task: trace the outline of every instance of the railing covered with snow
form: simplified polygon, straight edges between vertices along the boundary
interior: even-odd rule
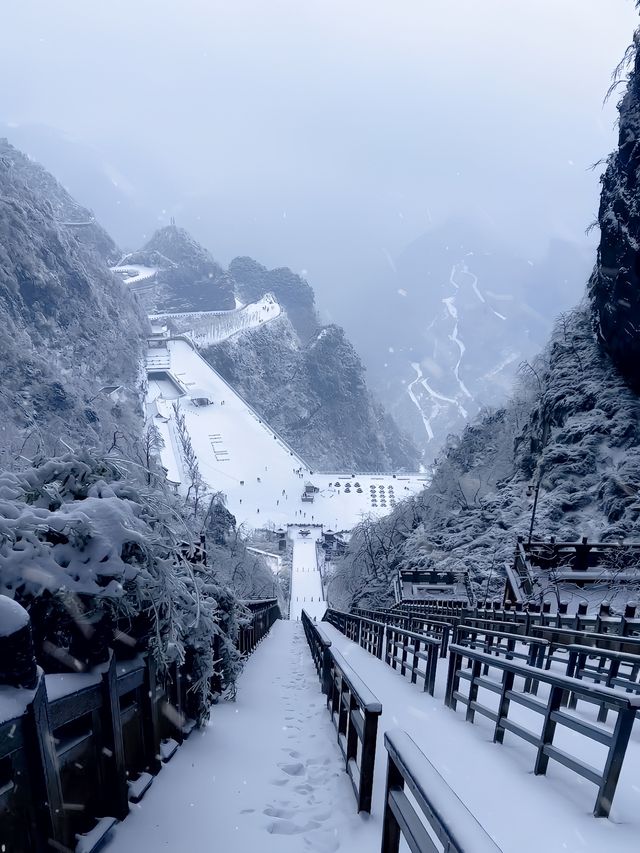
[[[621,636],[640,636],[640,619],[637,615],[636,605],[632,603],[627,604],[622,615],[613,614],[609,605],[603,602],[597,613],[588,613],[586,604],[579,604],[575,612],[569,613],[565,602],[561,602],[556,610],[552,611],[550,603],[538,604],[504,604],[500,601],[494,601],[482,606],[471,607],[460,601],[434,599],[429,601],[413,602],[399,602],[386,612],[409,616],[427,616],[443,619],[454,624],[472,619],[487,619],[493,622],[517,622],[521,627],[522,634],[531,634],[534,626],[565,628],[569,630],[582,631]]]
[[[321,675],[322,690],[326,692],[328,708],[337,731],[338,743],[345,759],[345,769],[352,783],[359,811],[371,812],[371,807],[378,722],[382,709],[382,705],[340,653],[330,648],[330,642],[320,627],[313,622],[303,609],[302,621],[316,667]]]
[[[557,628],[553,626],[543,626],[533,625],[532,633],[546,639],[549,643],[549,650],[546,667],[557,657],[556,653],[559,649],[564,653],[569,646],[577,644],[592,646],[604,651],[614,651],[632,654],[640,654],[640,636],[621,635],[610,633],[602,634],[591,631],[581,631],[565,628]]]
[[[31,690],[0,684],[0,849],[13,851],[80,850],[89,853],[98,847],[117,820],[125,819],[131,802],[138,803],[162,766],[194,728],[201,709],[183,668],[175,661],[161,675],[150,652],[122,661],[110,650],[107,662],[87,672],[40,675]],[[280,615],[276,599],[244,602],[251,615],[241,627],[236,643],[241,653],[249,654]],[[11,676],[13,669],[0,660],[0,674],[7,685],[18,684]],[[220,675],[213,675],[209,687],[214,694],[225,688]],[[221,639],[218,635],[212,638],[214,660],[222,656]],[[14,659],[23,652],[17,648],[12,651]]]
[[[396,626],[388,625],[385,632],[385,648],[384,661],[394,669],[399,669],[401,676],[409,675],[411,683],[416,683],[419,678],[423,678],[423,690],[431,695],[434,694],[437,663],[440,645],[439,641],[435,638],[405,630]]]
[[[567,676],[594,682],[602,686],[640,695],[640,655],[620,652],[606,651],[591,646],[571,645],[568,649]],[[581,697],[572,692],[568,702],[568,708],[576,708],[578,699],[594,702],[599,705],[598,722],[606,722],[609,708],[608,704],[591,695]]]
[[[309,645],[313,661],[320,680],[322,693],[329,697],[331,686],[331,660],[330,653],[331,641],[326,635],[321,626],[312,621],[304,609],[302,611],[302,621],[307,641]]]
[[[503,656],[508,660],[519,660],[530,666],[541,668],[545,665],[546,654],[550,644],[545,640],[538,637],[529,637],[505,631],[497,631],[475,626],[459,625],[454,630],[454,643],[483,651],[488,654]],[[537,681],[532,681],[525,685],[525,692],[537,692]]]
[[[345,612],[332,609],[328,609],[322,619],[332,625],[349,639],[355,642],[372,654],[381,659],[383,658],[385,647],[384,643],[385,625],[374,620]]]
[[[262,600],[242,601],[243,605],[251,611],[251,618],[249,623],[241,625],[237,641],[238,650],[243,654],[250,654],[266,635],[277,619],[281,618],[280,608],[276,599],[260,599]]]
[[[500,850],[406,732],[395,729],[386,732],[384,738],[388,758],[381,853],[399,853],[402,837],[413,853],[431,853],[442,848],[449,853],[500,853]],[[417,806],[415,807],[405,792],[407,788]]]
[[[534,775],[546,774],[549,758],[597,785],[598,791],[593,813],[597,817],[608,817],[619,778],[636,713],[640,705],[640,696],[632,696],[574,678],[556,674],[452,643],[449,650],[449,666],[445,702],[454,711],[460,702],[466,706],[466,720],[472,723],[477,712],[495,723],[493,741],[501,744],[507,731],[535,746],[536,752]],[[558,747],[554,742],[557,726],[581,735],[587,743],[587,749],[598,743],[605,747],[606,755],[603,769],[599,770],[578,757]],[[560,709],[566,704],[570,694],[605,704],[618,715],[612,731],[603,725],[586,721],[577,715]],[[510,717],[512,704],[542,717],[542,726],[537,733]],[[546,695],[537,699],[516,685],[516,679],[536,680],[542,689],[546,685]],[[479,699],[479,689],[495,694],[498,698],[493,709]],[[461,692],[461,681],[469,682],[468,693]],[[585,754],[582,746],[578,755]]]
[[[129,801],[138,802],[158,771],[195,724],[185,714],[187,684],[182,684],[177,667],[172,668],[167,678],[160,680],[152,657],[146,654],[131,661],[117,661],[111,652],[109,663],[90,673],[41,676],[34,691],[19,691],[27,696],[26,707],[0,724],[0,842],[6,850],[74,849],[80,836],[85,851],[96,848],[116,821],[124,819],[129,810]]]
[[[393,624],[388,624],[350,613],[328,609],[323,618],[348,638],[395,669],[399,668],[400,672],[403,676],[409,674],[412,683],[416,683],[418,678],[424,679],[424,690],[433,696],[438,658],[441,649],[442,635],[438,637],[427,634],[410,631]]]
[[[361,609],[356,609],[352,611],[354,615],[360,616],[390,625],[394,625],[410,631],[437,637],[440,642],[440,657],[446,657],[452,625],[447,622],[423,616],[407,616],[390,611]]]

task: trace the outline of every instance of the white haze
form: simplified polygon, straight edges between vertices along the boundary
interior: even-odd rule
[[[54,171],[61,157],[42,127],[55,129],[98,169],[81,184],[70,166],[62,177],[100,215],[121,245],[131,247],[173,215],[224,262],[239,254],[250,254],[263,262],[307,271],[323,302],[339,320],[343,288],[364,292],[369,278],[432,224],[459,214],[501,234],[522,252],[541,253],[552,236],[578,241],[597,212],[598,173],[587,168],[614,147],[614,99],[602,108],[611,73],[631,39],[638,17],[631,0],[291,0],[110,0],[100,3],[83,0],[21,0],[2,9],[0,118],[11,140],[28,147]],[[119,197],[108,203],[93,185],[98,173]]]

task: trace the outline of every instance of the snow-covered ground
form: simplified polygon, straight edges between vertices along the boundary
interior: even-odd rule
[[[477,715],[474,724],[466,723],[463,708],[454,713],[443,704],[448,660],[439,660],[435,696],[431,697],[407,679],[345,637],[329,624],[322,624],[334,647],[340,651],[382,703],[376,761],[372,818],[378,820],[383,808],[386,759],[382,732],[394,726],[407,731],[463,802],[505,853],[567,853],[631,853],[639,850],[640,826],[640,726],[635,725],[609,819],[597,819],[591,816],[597,787],[555,762],[551,762],[546,776],[533,776],[535,749],[507,732],[503,746],[492,743],[493,723]],[[602,767],[602,746],[563,728],[558,745],[597,767]],[[516,721],[534,731],[540,730],[541,716],[523,708]],[[579,703],[579,712],[593,722],[598,709]],[[488,701],[481,689],[479,701]]]
[[[126,284],[134,285],[148,279],[153,279],[158,272],[158,268],[139,265],[126,264],[126,265],[111,267],[111,271],[121,276]]]
[[[397,501],[424,488],[426,475],[361,474],[357,472],[323,473],[312,471],[305,461],[226,383],[189,342],[178,339],[168,341],[165,349],[152,349],[153,370],[167,370],[188,391],[179,401],[202,476],[211,488],[226,493],[228,507],[239,523],[253,528],[266,526],[269,522],[281,527],[289,523],[317,523],[336,530],[349,530],[366,515],[380,516],[389,512]],[[171,478],[181,481],[181,488],[186,491],[172,409],[166,399],[177,396],[173,382],[153,375],[147,397],[147,412],[161,431],[165,444],[161,454],[163,463],[170,473]],[[311,483],[319,489],[312,502],[301,501],[306,482]],[[204,397],[212,401],[211,405],[199,406],[192,399]]]
[[[293,543],[290,606],[290,620],[300,620],[303,608],[312,617],[320,621],[326,610],[326,605],[323,594],[321,577],[317,560],[316,544],[321,536],[322,528],[293,525],[288,528],[289,535]]]
[[[184,335],[201,347],[210,346],[221,342],[244,330],[255,328],[281,315],[281,308],[273,294],[267,294],[258,301],[227,311],[199,312],[152,315],[152,321],[169,321],[177,333]]]
[[[335,853],[369,853],[379,849],[380,819],[356,814],[356,803],[308,649],[301,622],[278,622],[249,660],[239,682],[236,702],[222,702],[213,708],[210,726],[193,733],[161,772],[141,802],[115,830],[103,850],[112,853],[209,853],[216,850],[225,853]]]

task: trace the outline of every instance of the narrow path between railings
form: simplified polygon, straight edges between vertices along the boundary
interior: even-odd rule
[[[381,810],[372,818],[357,814],[353,793],[308,648],[301,622],[279,621],[249,659],[239,681],[237,700],[215,705],[208,728],[194,732],[159,775],[140,805],[134,808],[125,822],[117,827],[104,849],[110,853],[157,853],[161,851],[199,853],[264,851],[268,853],[329,853],[340,850],[350,853],[364,853],[380,850]]]

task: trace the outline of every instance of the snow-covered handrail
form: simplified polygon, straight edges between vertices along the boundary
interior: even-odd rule
[[[534,775],[545,775],[550,758],[598,786],[598,790],[593,813],[595,817],[607,817],[610,811],[636,714],[640,707],[640,696],[631,696],[613,689],[491,655],[452,643],[449,650],[449,666],[445,699],[445,704],[455,711],[458,703],[466,705],[466,721],[473,722],[476,712],[494,721],[494,742],[502,743],[506,732],[516,735],[536,748]],[[606,746],[606,756],[603,769],[599,770],[557,747],[554,743],[557,726],[576,732],[588,740]],[[618,714],[613,731],[603,725],[586,721],[561,709],[570,693],[597,704],[605,704]],[[512,702],[542,716],[542,726],[539,735],[515,722],[509,713]],[[516,687],[515,676],[548,685],[549,689],[546,698],[535,698]],[[480,687],[491,690],[499,695],[498,712],[486,707],[478,697]],[[470,683],[467,694],[461,692],[461,680]],[[497,676],[490,670],[497,670],[502,674]]]
[[[433,696],[434,690],[438,658],[443,640],[443,635],[435,636],[425,633],[417,633],[394,624],[388,624],[355,614],[329,609],[322,617],[348,638],[395,669],[399,667],[401,676],[409,675],[412,683],[416,683],[418,678],[424,679],[424,690]]]
[[[352,782],[358,805],[358,811],[371,812],[371,807],[378,721],[383,707],[377,698],[339,652],[331,648],[330,640],[320,626],[311,620],[303,609],[302,621],[314,660],[321,676],[322,689],[327,696],[327,704],[338,733],[338,743],[345,759],[347,772]]]
[[[468,810],[407,733],[399,729],[392,729],[385,733],[384,741],[388,756],[387,785],[386,789],[381,853],[398,853],[402,835],[414,853],[430,853],[437,849],[432,838],[434,834],[448,853],[501,853],[500,849]],[[405,787],[409,789],[418,806],[419,813],[405,793]],[[421,817],[426,819],[430,832]]]
[[[252,653],[258,644],[267,634],[272,626],[281,616],[280,610],[277,599],[261,599],[241,602],[251,611],[251,619],[249,623],[240,627],[236,644],[239,652],[244,655],[248,655]]]
[[[412,617],[388,610],[376,610],[356,608],[351,612],[355,615],[364,617],[378,622],[382,622],[386,625],[394,625],[418,633],[437,637],[440,642],[440,654],[441,658],[446,658],[450,635],[453,627],[451,623],[444,621],[421,616]]]

